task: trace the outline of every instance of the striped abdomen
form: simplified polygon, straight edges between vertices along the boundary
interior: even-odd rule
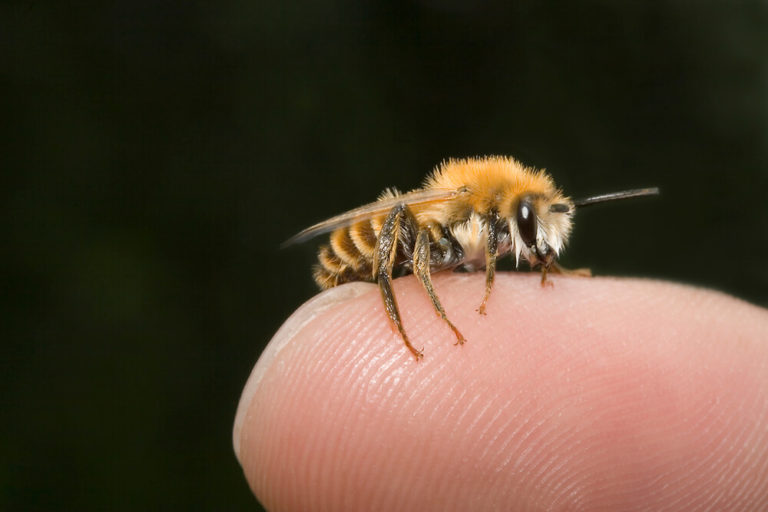
[[[314,267],[313,277],[322,290],[352,281],[364,281],[375,282],[377,279],[373,272],[373,266],[378,236],[387,217],[382,215],[331,232],[330,245],[321,246],[318,256],[319,264]],[[393,264],[394,268],[407,273],[412,271],[414,246],[418,229],[426,228],[429,236],[430,254],[430,267],[435,271],[460,265],[464,258],[464,250],[454,236],[432,221],[420,227],[413,218],[399,224],[398,247]]]
[[[324,290],[351,281],[374,281],[372,267],[378,234],[384,221],[384,216],[360,222],[351,226],[339,229],[331,233],[330,244],[321,247],[318,256],[319,264],[314,267],[313,276],[318,285]]]

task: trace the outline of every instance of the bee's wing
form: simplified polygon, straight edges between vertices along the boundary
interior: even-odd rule
[[[415,205],[448,200],[466,191],[466,188],[448,190],[442,189],[419,190],[386,198],[354,209],[321,222],[303,230],[284,242],[282,247],[302,242],[319,235],[333,231],[382,214],[388,213],[391,209],[400,204]]]

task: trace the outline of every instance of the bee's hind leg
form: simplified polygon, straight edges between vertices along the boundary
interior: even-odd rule
[[[448,325],[454,333],[457,339],[456,344],[462,344],[466,341],[464,337],[447,317],[445,312],[434,290],[431,278],[430,267],[430,244],[429,229],[423,228],[418,231],[413,253],[413,268],[414,274],[418,277],[428,294],[436,312]]]
[[[409,212],[405,204],[400,204],[392,209],[387,216],[379,233],[374,254],[373,271],[381,292],[386,312],[390,320],[396,328],[408,349],[419,361],[424,354],[412,345],[403,327],[400,314],[392,288],[392,273],[400,239],[401,230],[404,218]]]

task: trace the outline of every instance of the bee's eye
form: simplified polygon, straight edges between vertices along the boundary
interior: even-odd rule
[[[529,247],[535,244],[537,231],[537,219],[530,200],[526,199],[522,199],[518,204],[517,213],[517,224],[520,235],[524,243]]]

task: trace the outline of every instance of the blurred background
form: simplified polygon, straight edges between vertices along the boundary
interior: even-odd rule
[[[289,314],[317,292],[309,274],[317,243],[280,250],[279,243],[309,224],[372,200],[387,186],[411,189],[443,158],[491,154],[513,155],[529,165],[547,168],[561,187],[574,197],[644,186],[660,186],[662,196],[580,210],[564,265],[591,267],[596,274],[643,276],[714,288],[768,306],[768,4],[763,1],[713,2],[618,2],[384,1],[206,2],[130,0],[73,7],[67,3],[5,2],[0,7],[2,110],[2,296],[0,384],[0,510],[258,510],[231,449],[231,427],[241,388],[263,347]]]

